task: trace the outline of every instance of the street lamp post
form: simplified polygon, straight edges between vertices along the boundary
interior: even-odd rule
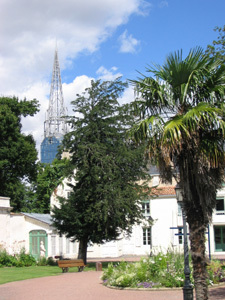
[[[183,299],[186,300],[193,300],[193,288],[190,279],[190,275],[189,258],[189,254],[187,237],[187,233],[186,216],[184,211],[183,202],[183,191],[179,184],[180,183],[178,183],[175,188],[177,200],[181,207],[182,211],[183,226],[184,246],[184,270],[185,280],[183,290]]]

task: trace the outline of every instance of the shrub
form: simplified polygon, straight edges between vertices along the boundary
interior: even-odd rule
[[[40,266],[47,266],[48,265],[48,261],[47,258],[43,257],[40,257],[38,261],[37,260],[37,265]]]
[[[19,254],[12,256],[14,255],[10,255],[5,251],[7,250],[1,250],[0,253],[0,267],[11,267],[15,266],[16,267],[20,267],[36,265],[36,261],[35,258],[30,255],[25,253],[25,250],[26,249],[22,248]]]
[[[221,262],[217,260],[214,260],[210,262],[210,263],[207,267],[207,269],[209,277],[209,284],[215,284],[221,282],[225,282],[225,267],[224,263],[221,263]]]
[[[7,250],[1,250],[0,253],[0,267],[6,266],[7,267],[17,266],[18,262],[16,258],[16,257],[13,256],[8,254],[6,251]]]
[[[22,248],[20,252],[17,256],[18,264],[17,266],[24,267],[24,266],[26,267],[36,265],[36,261],[34,257],[29,254],[28,255],[25,251],[25,248]]]

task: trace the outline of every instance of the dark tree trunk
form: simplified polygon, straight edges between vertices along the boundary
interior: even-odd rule
[[[202,196],[206,197],[205,192],[202,187],[203,185],[201,179],[198,177],[201,176],[198,171],[199,167],[194,159],[194,152],[192,156],[190,152],[187,159],[184,165],[180,169],[181,181],[183,185],[184,208],[187,220],[189,227],[190,237],[189,235],[190,243],[191,255],[193,267],[193,274],[196,298],[196,300],[208,300],[208,289],[207,280],[208,276],[207,269],[207,262],[205,254],[205,239],[206,229],[209,222],[209,217],[206,205],[207,201],[204,202],[200,200],[204,197]]]
[[[87,247],[88,241],[85,239],[83,239],[79,241],[79,246],[78,259],[83,259],[85,266],[87,263]]]
[[[207,300],[208,298],[208,293],[207,278],[208,276],[206,266],[207,268],[207,262],[205,254],[205,237],[206,227],[200,221],[192,219],[192,220],[189,224],[190,237],[191,249],[191,254],[193,266],[193,272],[194,282],[195,286],[196,300]]]

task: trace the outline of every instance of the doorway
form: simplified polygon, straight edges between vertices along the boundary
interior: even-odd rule
[[[40,258],[40,247],[42,241],[44,246],[44,247],[46,251],[45,253],[45,257],[48,257],[48,244],[47,235],[46,231],[42,230],[32,230],[34,231],[30,231],[29,235],[30,249],[30,253],[36,260]]]

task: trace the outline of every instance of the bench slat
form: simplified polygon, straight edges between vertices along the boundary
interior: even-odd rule
[[[63,262],[61,263],[68,262],[78,262],[83,263],[83,259],[65,259],[63,260],[58,260],[58,262]]]
[[[60,264],[59,262],[58,266],[61,267],[73,267],[82,266],[86,266],[82,263],[83,264],[79,263],[66,263]]]
[[[74,260],[58,260],[57,262],[59,267],[62,268],[63,273],[64,272],[68,272],[68,268],[71,267],[78,267],[79,272],[80,271],[84,269],[82,268],[86,266],[85,265],[82,259],[78,259]]]

